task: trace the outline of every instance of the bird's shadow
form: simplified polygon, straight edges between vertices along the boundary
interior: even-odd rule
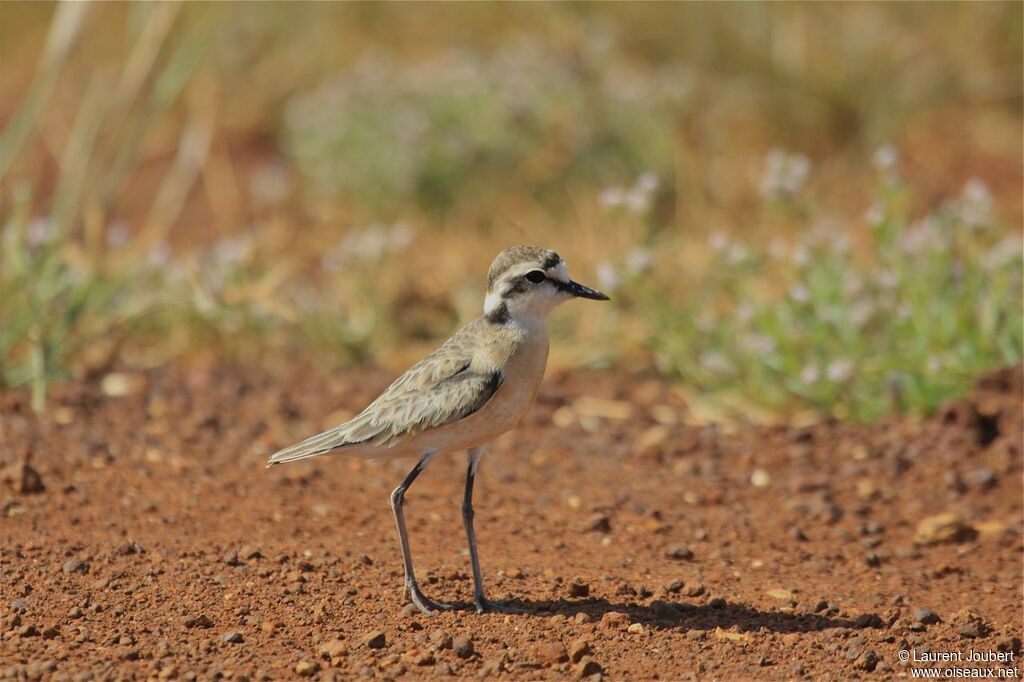
[[[559,614],[572,619],[582,612],[597,623],[609,612],[625,613],[630,623],[640,623],[652,629],[671,630],[714,630],[718,628],[725,630],[737,625],[742,632],[758,631],[763,628],[769,632],[784,633],[812,632],[835,628],[848,629],[866,627],[857,621],[829,617],[825,615],[776,611],[761,611],[743,604],[728,603],[712,606],[708,604],[699,605],[658,600],[646,605],[631,603],[614,603],[602,598],[592,598],[575,601],[560,600],[529,600],[513,599],[502,603],[522,612],[522,616],[549,617]]]

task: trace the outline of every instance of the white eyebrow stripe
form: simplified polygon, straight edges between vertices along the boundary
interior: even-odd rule
[[[547,273],[550,277],[566,283],[570,281],[568,273],[567,265],[564,260],[555,266],[548,268]]]

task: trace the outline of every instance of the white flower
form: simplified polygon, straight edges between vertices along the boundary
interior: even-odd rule
[[[604,188],[598,195],[598,201],[601,206],[606,209],[612,209],[622,207],[626,200],[626,194],[623,188],[616,186]]]
[[[42,218],[37,218],[30,221],[27,227],[26,234],[26,240],[29,246],[34,247],[38,247],[47,243],[51,238],[54,232],[52,223],[46,219]]]
[[[252,246],[252,240],[248,233],[231,237],[225,238],[215,244],[211,252],[215,265],[220,266],[233,264],[245,258],[249,253]]]
[[[763,334],[751,334],[746,337],[745,344],[748,351],[761,356],[770,355],[774,353],[776,349],[776,345],[773,339]]]
[[[725,251],[729,244],[729,238],[723,232],[717,231],[710,234],[708,238],[708,246],[713,252],[720,253]]]
[[[801,371],[800,376],[801,382],[807,385],[811,385],[815,384],[820,380],[821,376],[820,370],[813,364],[806,364]]]
[[[168,261],[171,254],[171,250],[167,242],[159,242],[148,250],[147,257],[147,261],[149,265],[155,267],[165,265]]]
[[[806,156],[799,154],[790,154],[783,150],[776,148],[769,151],[765,157],[760,189],[762,196],[768,199],[788,198],[794,195],[802,188],[809,176],[812,165]]]
[[[643,273],[650,269],[653,259],[650,249],[642,247],[637,247],[630,250],[625,259],[626,265],[629,270],[634,273]]]
[[[853,304],[850,309],[849,316],[852,323],[859,328],[864,326],[875,314],[875,307],[873,303],[866,300],[862,300]]]
[[[844,278],[843,287],[843,291],[845,295],[852,298],[858,295],[862,291],[864,286],[863,281],[856,273],[848,272]]]
[[[409,246],[412,242],[415,234],[413,228],[409,223],[400,221],[393,225],[388,236],[388,247],[393,252],[398,252],[403,250]]]
[[[292,192],[292,182],[287,168],[282,164],[274,162],[260,164],[250,172],[248,180],[250,194],[255,200],[266,205],[275,205],[284,202]]]
[[[869,226],[874,227],[878,227],[885,221],[886,217],[885,211],[881,205],[876,202],[870,205],[865,214],[865,219]]]
[[[650,195],[646,192],[642,191],[635,187],[633,187],[626,192],[623,202],[626,210],[635,215],[641,214],[647,211],[650,206]]]
[[[992,221],[993,201],[991,194],[987,186],[980,179],[972,178],[965,185],[957,202],[959,217],[968,226],[976,229],[990,225]]]
[[[659,183],[657,176],[654,172],[649,171],[640,175],[635,183],[634,188],[645,193],[650,194],[657,190]]]
[[[728,249],[726,255],[726,261],[731,265],[737,265],[743,262],[749,255],[748,249],[739,243],[732,243]]]
[[[794,301],[798,303],[805,304],[810,301],[810,291],[803,285],[798,283],[792,286],[789,291],[789,297]]]
[[[793,250],[792,259],[795,264],[801,267],[806,266],[810,261],[810,253],[807,247],[803,245],[796,245]]]
[[[987,270],[991,271],[996,270],[1014,260],[1018,260],[1022,258],[1022,249],[1024,249],[1024,245],[1019,237],[1015,235],[1008,235],[995,244],[990,250],[981,257],[982,264]]]
[[[838,231],[834,234],[833,239],[830,243],[832,248],[835,253],[844,255],[849,253],[851,248],[851,241],[849,235],[843,231]]]
[[[877,278],[877,282],[880,287],[884,289],[892,289],[898,286],[900,282],[899,275],[892,270],[887,268],[880,271]]]
[[[622,278],[612,264],[607,262],[602,262],[597,265],[596,270],[596,276],[598,281],[598,285],[603,289],[615,291],[622,283]]]
[[[848,360],[840,359],[832,362],[827,366],[825,374],[827,379],[831,382],[836,383],[844,382],[852,376],[854,369],[853,363]]]
[[[908,254],[920,253],[926,249],[933,251],[940,251],[945,245],[941,233],[932,218],[926,217],[912,224],[901,237],[901,248]]]
[[[883,144],[876,149],[872,156],[872,163],[876,170],[881,173],[888,173],[894,170],[899,159],[898,151],[890,144]]]
[[[728,373],[733,371],[733,364],[723,355],[711,349],[700,354],[699,360],[702,366],[709,371],[716,373]]]
[[[749,302],[743,301],[736,306],[736,319],[743,324],[747,323],[754,317],[754,308]]]
[[[105,234],[105,241],[108,248],[118,248],[122,246],[128,241],[129,233],[129,227],[122,221],[117,221],[109,226]]]

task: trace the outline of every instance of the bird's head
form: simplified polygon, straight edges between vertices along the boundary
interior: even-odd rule
[[[557,253],[548,249],[532,246],[514,246],[501,251],[493,262],[488,274],[488,291],[484,306],[484,313],[491,321],[504,321],[513,317],[545,317],[554,307],[571,298],[586,298],[596,300],[610,300],[605,294],[572,281],[568,275],[567,265]]]

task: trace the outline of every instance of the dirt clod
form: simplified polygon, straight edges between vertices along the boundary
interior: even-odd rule
[[[307,660],[302,660],[295,665],[294,670],[296,674],[302,677],[309,677],[315,674],[319,670],[319,666],[316,662],[312,662]]]
[[[387,638],[384,632],[378,630],[365,633],[361,638],[361,642],[367,647],[371,649],[381,649],[385,647],[387,642]]]
[[[932,545],[944,543],[958,543],[973,540],[977,535],[977,531],[959,516],[952,513],[944,513],[924,518],[918,523],[914,540],[920,545]]]
[[[877,654],[872,650],[867,650],[859,655],[855,660],[854,667],[861,670],[869,671],[874,671],[879,661]]]
[[[460,658],[467,659],[474,655],[474,645],[472,640],[470,637],[463,635],[459,635],[454,638],[453,643],[453,647],[454,653]]]
[[[334,666],[334,662],[344,658],[347,652],[347,646],[344,641],[337,639],[327,641],[319,647],[318,654],[322,659],[331,661]]]
[[[592,648],[590,642],[584,638],[578,638],[571,643],[569,647],[568,654],[570,659],[573,663],[577,663],[585,656],[592,653]]]
[[[671,559],[678,560],[691,560],[695,557],[693,551],[686,547],[682,546],[673,546],[666,551],[666,556]]]
[[[629,616],[625,613],[614,611],[609,611],[603,615],[599,624],[600,628],[606,630],[620,630],[625,631],[630,623]]]
[[[603,672],[602,666],[591,656],[586,656],[577,663],[574,669],[574,673],[576,677],[581,679]]]
[[[569,586],[569,596],[575,598],[583,598],[588,596],[590,592],[590,585],[581,578],[576,578]]]
[[[564,646],[558,642],[543,642],[536,645],[533,649],[533,658],[543,665],[550,665],[567,661],[569,657]]]
[[[585,529],[594,532],[607,533],[611,532],[611,523],[610,519],[606,514],[596,513],[590,517],[585,525]]]
[[[453,639],[449,633],[442,629],[435,629],[430,632],[429,637],[430,642],[439,650],[451,649],[453,645]]]
[[[183,622],[184,626],[190,628],[209,628],[213,626],[213,622],[206,614],[200,614],[196,615],[191,615],[186,617]]]
[[[69,574],[86,574],[90,568],[87,563],[74,558],[66,560],[62,565],[62,572]]]

